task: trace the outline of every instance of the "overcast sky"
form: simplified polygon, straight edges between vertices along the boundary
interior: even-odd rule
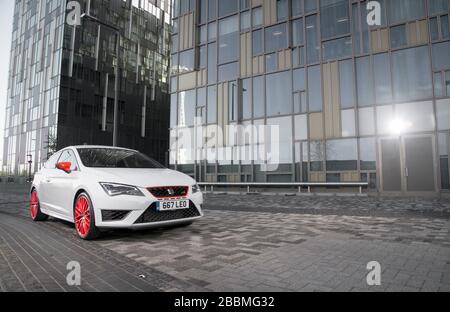
[[[3,135],[5,116],[5,107],[7,96],[8,77],[10,53],[12,21],[13,17],[14,5],[15,0],[1,0],[0,5],[0,44],[1,42],[0,51],[0,165],[2,164],[3,150]]]

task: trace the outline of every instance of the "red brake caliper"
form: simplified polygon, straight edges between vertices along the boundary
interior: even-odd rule
[[[81,236],[86,236],[89,230],[91,221],[90,217],[89,202],[85,196],[82,196],[78,198],[78,199],[75,206],[75,225],[78,232]]]

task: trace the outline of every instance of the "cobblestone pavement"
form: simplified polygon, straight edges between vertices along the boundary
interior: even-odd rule
[[[87,248],[94,262],[115,259],[127,267],[122,269],[134,278],[142,271],[146,275],[152,290],[247,291],[450,291],[450,220],[447,216],[448,201],[428,198],[412,199],[384,199],[357,197],[284,197],[217,195],[208,195],[206,202],[206,217],[190,227],[139,232],[117,231],[105,234],[100,240],[91,243],[81,242],[76,239],[71,226],[61,222],[52,220],[46,223],[34,224],[21,217],[24,213],[23,200],[20,193],[9,192],[0,196],[0,250],[19,253],[25,240],[34,239],[34,250],[45,244],[59,251],[59,261],[63,263],[69,248],[62,248],[69,243],[79,248]],[[382,267],[382,286],[368,287],[366,281],[367,270],[366,266],[369,261],[378,261]],[[113,260],[107,268],[100,262],[97,266],[101,272],[115,272]],[[4,243],[19,235],[23,236],[16,246]],[[29,252],[29,261],[41,262],[41,258]],[[125,289],[134,290],[129,284],[122,284]],[[0,258],[0,269],[9,272],[2,263]],[[48,263],[54,264],[53,258],[47,258]],[[52,236],[50,243],[45,235]],[[22,265],[18,263],[9,266]]]
[[[339,215],[395,217],[443,217],[450,218],[450,197],[437,198],[433,197],[383,197],[362,195],[351,196],[344,194],[331,196],[324,194],[320,196],[313,195],[285,196],[237,195],[222,194],[208,194],[208,206],[210,209],[242,211],[278,212],[282,212],[319,215]]]
[[[202,291],[202,289],[193,284],[188,283],[147,266],[140,264],[107,249],[101,248],[95,243],[80,241],[73,233],[71,226],[54,220],[37,224],[23,217],[14,216],[0,212],[0,291],[45,291],[68,292],[88,291],[92,292],[103,291],[111,292],[120,291],[128,292],[155,291]],[[67,268],[68,262],[77,261],[81,267],[81,286],[69,286],[66,279],[69,272]]]

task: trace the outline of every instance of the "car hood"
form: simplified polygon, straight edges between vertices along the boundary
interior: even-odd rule
[[[106,168],[89,168],[88,170],[89,174],[95,177],[98,182],[105,182],[125,184],[144,188],[162,186],[190,186],[196,183],[194,179],[180,172],[168,169],[138,169]]]

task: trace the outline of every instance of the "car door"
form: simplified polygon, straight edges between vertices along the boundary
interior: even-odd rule
[[[45,163],[44,167],[41,171],[42,176],[39,181],[38,190],[38,195],[40,203],[43,209],[49,212],[55,212],[54,194],[52,192],[51,183],[50,185],[51,180],[50,177],[55,174],[56,168],[56,164],[62,152],[58,152],[51,156],[47,162]]]
[[[57,163],[67,162],[71,163],[70,171],[57,170],[53,172],[49,180],[51,191],[53,195],[53,200],[57,214],[61,217],[70,221],[73,217],[73,202],[76,188],[80,173],[78,164],[74,152],[70,149],[62,151]]]

